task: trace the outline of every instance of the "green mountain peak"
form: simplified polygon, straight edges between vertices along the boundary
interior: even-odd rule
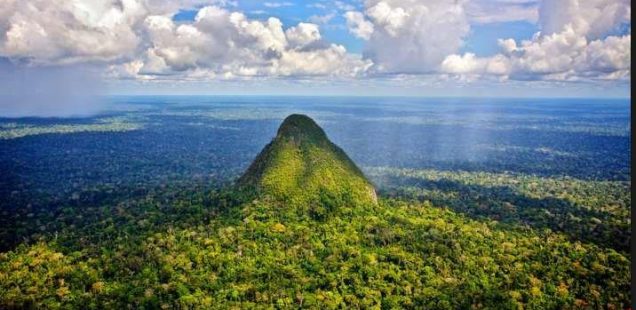
[[[373,186],[343,150],[330,141],[321,127],[313,120],[306,115],[292,114],[285,119],[279,128],[276,136],[260,153],[244,174],[238,181],[238,186],[256,189],[259,194],[266,195],[278,200],[297,205],[313,205],[317,204],[337,206],[351,204],[377,204],[377,197]]]
[[[306,115],[298,114],[292,114],[286,118],[278,129],[277,138],[285,138],[300,142],[311,142],[315,143],[330,142],[322,128],[312,119]]]

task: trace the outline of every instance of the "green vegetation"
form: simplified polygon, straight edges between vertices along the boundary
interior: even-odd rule
[[[122,132],[140,129],[141,125],[130,122],[125,118],[118,117],[102,119],[95,123],[87,124],[62,124],[43,126],[24,125],[16,123],[6,123],[0,125],[0,140],[5,139],[15,139],[33,135],[52,134],[63,134],[83,132]]]
[[[598,181],[580,180],[568,177],[552,178],[504,173],[399,169],[384,167],[367,168],[367,173],[379,183],[386,195],[397,198],[429,201],[478,218],[494,219],[523,226],[532,226],[536,228],[546,228],[563,232],[572,238],[595,243],[628,253],[631,241],[631,181]]]
[[[123,184],[119,179],[74,185],[66,195],[31,191],[15,168],[5,182],[6,199],[0,199],[0,309],[44,308],[49,309],[156,309],[263,308],[272,309],[339,309],[348,308],[405,309],[618,309],[630,307],[630,276],[629,237],[630,233],[631,183],[627,181],[600,181],[510,173],[398,169],[373,167],[364,170],[381,189],[377,199],[372,185],[343,151],[328,140],[323,130],[307,117],[294,114],[284,122],[275,138],[259,155],[235,186],[220,186],[205,178],[185,180],[174,177],[193,171],[174,164],[193,159],[182,150],[210,144],[213,149],[226,147],[237,140],[209,140],[207,130],[191,128],[198,136],[183,136],[184,127],[159,126],[161,135],[146,137],[139,131],[140,141],[159,141],[167,136],[179,141],[178,147],[154,148],[159,152],[183,157],[160,157],[166,161],[141,160],[123,168],[140,175]],[[115,138],[85,142],[112,161]],[[88,169],[69,169],[76,163],[69,159],[58,166],[89,180],[93,177]],[[65,183],[61,173],[43,180],[53,183]],[[61,154],[54,150],[44,154],[68,157],[68,147]],[[162,170],[167,173],[155,182],[148,181]],[[233,159],[231,155],[218,157],[219,161]]]
[[[177,307],[186,308],[270,307],[279,308],[354,308],[358,307],[403,308],[519,308],[538,309],[572,307],[623,308],[629,304],[629,259],[620,253],[591,244],[570,241],[565,235],[512,227],[492,221],[477,221],[428,203],[412,203],[382,198],[377,205],[344,205],[329,210],[325,218],[316,219],[295,207],[272,200],[259,200],[234,204],[232,194],[211,192],[196,199],[186,194],[171,203],[172,207],[162,207],[164,198],[150,198],[123,208],[117,206],[103,207],[103,216],[88,220],[68,219],[78,224],[46,242],[20,246],[15,250],[0,255],[0,304],[6,307],[40,307],[109,308],[131,306],[135,308]]]
[[[310,210],[320,216],[325,212],[324,206],[329,207],[350,204],[361,204],[376,203],[377,198],[373,187],[358,168],[340,148],[330,142],[323,130],[311,119],[307,116],[294,114],[285,119],[279,129],[276,138],[265,147],[238,182],[240,186],[254,189],[263,195],[270,195],[274,198],[295,206],[315,206],[315,210]],[[317,206],[312,202],[321,202]]]

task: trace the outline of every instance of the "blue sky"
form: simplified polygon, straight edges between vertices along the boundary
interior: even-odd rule
[[[479,24],[471,26],[471,31],[466,40],[465,44],[462,48],[462,52],[472,52],[479,56],[491,56],[497,54],[499,51],[498,39],[505,38],[511,38],[517,41],[528,40],[539,30],[536,24],[525,21],[512,21],[510,22],[502,22],[486,24]]]
[[[109,94],[153,94],[158,93],[195,94],[392,95],[434,96],[579,97],[629,97],[631,86],[631,3],[626,0],[591,1],[583,0],[459,0],[447,1],[425,0],[330,0],[311,1],[273,0],[131,0],[122,6],[111,0],[96,0],[79,4],[65,0],[32,2],[29,6],[14,1],[0,13],[0,79],[8,79],[17,72],[33,79],[45,79],[38,71],[62,70],[75,78],[85,76]],[[28,88],[15,86],[0,88],[0,94]],[[77,92],[81,92],[83,83],[78,83]]]

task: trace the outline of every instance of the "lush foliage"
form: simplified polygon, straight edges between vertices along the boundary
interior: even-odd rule
[[[383,167],[374,167],[367,170],[383,189],[383,193],[390,196],[424,201],[429,200],[438,205],[443,205],[454,210],[474,217],[498,220],[510,223],[542,229],[546,228],[563,232],[575,240],[582,240],[613,248],[620,251],[629,252],[631,241],[631,182],[623,181],[599,181],[581,180],[567,177],[551,178],[519,174],[478,172],[399,169]]]
[[[376,202],[375,190],[359,169],[340,148],[329,141],[323,130],[311,119],[303,115],[290,115],[282,124],[275,139],[265,147],[245,173],[239,180],[239,184],[257,189],[261,194],[268,194],[291,205],[300,207],[310,205],[314,205],[312,212],[325,213],[325,208],[330,208],[349,203],[364,204]],[[313,202],[319,202],[316,206]]]
[[[163,306],[199,307],[258,306],[322,308],[355,307],[447,308],[488,307],[517,309],[520,305],[534,309],[580,306],[623,308],[629,301],[629,259],[616,251],[571,240],[564,235],[513,227],[492,221],[475,221],[449,210],[424,203],[410,203],[382,199],[378,205],[343,205],[330,210],[326,218],[316,219],[294,207],[267,199],[231,205],[232,195],[211,192],[205,198],[174,201],[174,207],[162,211],[152,203],[128,206],[125,210],[120,209],[94,223],[85,223],[68,231],[69,235],[29,246],[25,245],[0,256],[0,303],[8,307],[27,306],[49,307],[68,306],[95,308],[130,305],[151,308]],[[162,218],[167,212],[179,214],[178,218],[188,225],[171,226]],[[201,220],[219,213],[209,221]]]

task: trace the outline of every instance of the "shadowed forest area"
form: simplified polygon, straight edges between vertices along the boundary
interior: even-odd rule
[[[487,186],[469,183],[454,179],[426,179],[426,172],[419,174],[415,171],[402,176],[392,175],[382,179],[383,184],[389,185],[380,192],[390,197],[432,202],[436,205],[444,206],[477,219],[490,219],[520,226],[528,226],[537,229],[547,229],[565,233],[573,239],[610,247],[628,254],[631,242],[629,208],[631,206],[630,185],[626,182],[612,186],[608,184],[587,185],[588,189],[593,189],[592,193],[581,190],[569,195],[567,189],[559,193],[547,192],[545,197],[535,197],[519,192],[514,186]],[[600,199],[610,198],[609,205],[589,206]],[[572,199],[576,194],[581,195],[579,200]],[[569,197],[559,196],[563,193]],[[534,178],[535,185],[539,180]],[[506,177],[514,179],[511,175]]]

